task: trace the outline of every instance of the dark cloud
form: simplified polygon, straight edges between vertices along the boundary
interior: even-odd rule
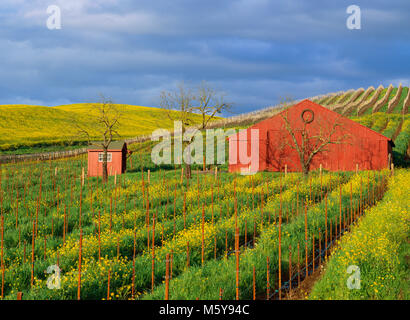
[[[407,16],[410,8],[409,0],[383,1],[379,0],[355,1],[362,9],[362,30],[350,30],[346,28],[347,8],[352,1],[311,1],[295,0],[279,1],[255,0],[207,1],[179,0],[170,1],[88,0],[53,1],[62,7],[62,30],[49,31],[46,26],[48,0],[3,0],[0,4],[0,59],[1,63],[0,104],[19,103],[54,105],[62,103],[95,101],[101,92],[118,102],[141,105],[156,106],[160,90],[170,89],[181,79],[193,84],[206,80],[226,92],[236,107],[236,112],[243,112],[275,104],[280,97],[289,96],[303,98],[323,93],[373,85],[403,82],[407,86],[410,81],[410,70],[405,67],[410,53],[410,20]]]

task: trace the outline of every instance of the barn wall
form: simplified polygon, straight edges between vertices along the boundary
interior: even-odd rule
[[[289,121],[293,131],[302,130],[304,126],[301,116],[304,109],[311,109],[314,113],[314,120],[306,126],[310,136],[319,135],[323,132],[330,132],[336,122],[342,125],[335,129],[334,139],[343,138],[343,144],[329,144],[324,151],[314,157],[311,163],[310,170],[316,170],[322,163],[323,168],[332,171],[343,170],[352,171],[356,169],[356,163],[360,170],[370,169],[375,170],[388,167],[389,139],[355,122],[308,100],[305,100],[285,111]],[[259,170],[283,171],[286,164],[289,171],[301,171],[301,167],[298,154],[290,145],[294,145],[291,137],[286,129],[285,122],[279,114],[247,129],[248,133],[248,153],[250,149],[250,129],[259,129],[260,140],[259,151],[260,149]],[[239,147],[239,135],[230,136],[230,160],[235,154],[233,146]],[[229,172],[238,171],[246,166],[239,164],[239,155],[237,155],[237,164],[229,165]],[[296,137],[301,138],[299,133]],[[301,139],[297,139],[299,144]]]

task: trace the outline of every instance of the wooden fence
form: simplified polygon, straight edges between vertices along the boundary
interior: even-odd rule
[[[63,151],[50,152],[29,154],[13,155],[0,155],[0,164],[10,163],[14,163],[28,161],[40,161],[53,160],[65,158],[74,157],[87,153],[87,147],[79,148],[79,149]],[[130,144],[147,141],[152,137],[150,136],[142,136],[129,139],[125,139],[126,144]]]

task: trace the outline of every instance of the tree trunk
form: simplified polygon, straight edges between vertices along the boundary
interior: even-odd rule
[[[191,164],[185,162],[185,174],[187,179],[191,179]],[[190,146],[191,140],[185,143],[189,145],[184,148],[185,151],[185,148],[188,148],[188,154],[189,162],[191,162],[191,153]],[[183,126],[182,131],[184,137],[185,131],[185,127]]]
[[[185,168],[186,176],[187,179],[191,179],[191,165],[189,164],[185,164]]]
[[[302,164],[302,173],[304,177],[307,177],[309,173],[309,166],[303,163]]]
[[[102,182],[105,183],[107,182],[108,178],[108,174],[107,157],[107,148],[104,148],[103,153],[103,165],[102,163],[103,169],[103,173]]]
[[[191,179],[191,163],[190,165],[191,159],[191,155],[190,144],[188,146],[188,153],[189,163],[187,163],[185,164],[186,170],[185,169],[186,173],[186,177],[187,179]],[[190,142],[190,141],[188,142],[189,144]]]

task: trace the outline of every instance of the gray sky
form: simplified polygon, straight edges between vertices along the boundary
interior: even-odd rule
[[[97,101],[100,93],[112,97],[115,102],[156,107],[160,90],[172,89],[181,79],[194,86],[204,79],[226,93],[228,100],[234,103],[236,114],[276,104],[281,97],[290,96],[297,99],[324,93],[353,88],[403,83],[407,87],[410,82],[410,0],[327,1],[209,0],[136,1],[124,0],[1,0],[0,5],[0,59],[1,63],[0,104],[34,104],[51,106],[60,104]],[[50,30],[46,27],[47,7],[52,4],[60,6],[62,17],[62,30]],[[362,29],[348,30],[346,8],[353,4],[360,6]]]

